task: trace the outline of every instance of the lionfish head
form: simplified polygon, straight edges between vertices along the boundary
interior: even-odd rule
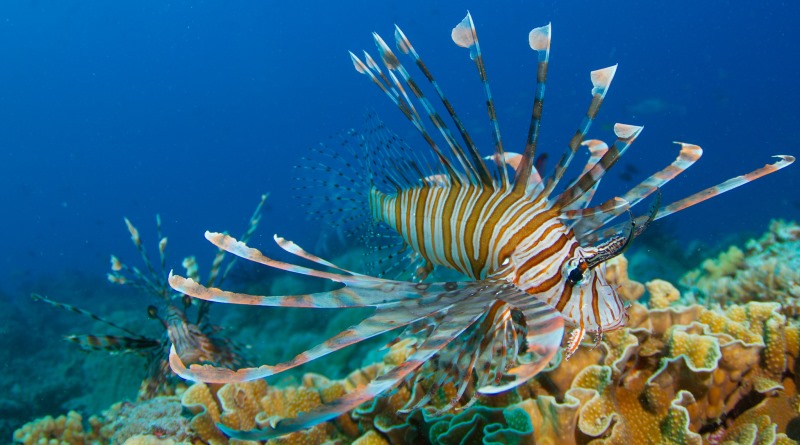
[[[623,301],[617,292],[616,287],[607,282],[605,261],[594,264],[592,260],[598,255],[596,248],[586,247],[578,247],[573,258],[566,262],[561,272],[564,278],[563,287],[556,306],[570,323],[591,332],[604,332],[621,328],[627,322],[627,312]]]

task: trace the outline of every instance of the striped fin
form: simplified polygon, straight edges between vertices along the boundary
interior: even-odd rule
[[[470,183],[475,184],[482,183],[475,165],[473,165],[451,133],[444,121],[405,68],[399,61],[396,56],[382,38],[378,34],[373,33],[374,40],[383,61],[387,68],[393,72],[396,71],[407,85],[413,94],[421,104],[436,128],[444,138],[454,155],[461,165]],[[406,40],[405,42],[399,43],[401,50],[411,50],[410,43]],[[461,174],[454,171],[450,174],[458,174],[460,182]],[[410,47],[404,47],[406,43]]]
[[[525,149],[517,173],[514,186],[517,191],[524,192],[528,186],[530,177],[535,168],[534,162],[540,128],[549,59],[551,36],[551,26],[549,22],[546,26],[535,28],[529,33],[529,46],[538,53],[537,82],[531,120]]]
[[[161,347],[161,342],[152,339],[141,337],[133,337],[102,335],[98,336],[92,335],[71,335],[63,337],[64,339],[76,344],[82,349],[86,351],[103,351],[113,353],[125,353],[130,352],[141,353],[145,350],[155,349]]]
[[[563,176],[571,161],[584,139],[591,125],[597,114],[615,74],[618,65],[614,65],[603,69],[596,70],[591,72],[590,76],[593,87],[591,92],[592,94],[592,100],[582,121],[578,129],[568,144],[568,151],[562,155],[557,165],[553,175],[548,179],[544,192],[544,196],[549,196]],[[629,130],[632,126],[624,126]],[[620,155],[624,149],[620,147]],[[615,133],[618,129],[615,125]]]
[[[579,223],[586,219],[597,216],[600,217],[611,214],[620,214],[628,210],[632,206],[627,200],[618,197],[614,197],[597,206],[589,208],[584,208],[562,212],[559,217],[563,220],[569,220],[576,219]]]
[[[372,315],[317,346],[299,354],[291,360],[280,364],[233,370],[206,364],[185,365],[179,356],[174,344],[170,352],[170,365],[175,372],[184,378],[214,383],[240,382],[267,377],[303,364],[332,352],[394,329],[425,323],[430,328],[424,331],[414,328],[406,333],[427,334],[408,360],[367,384],[335,401],[292,419],[281,419],[265,429],[243,432],[225,429],[226,434],[236,438],[261,440],[303,429],[334,418],[370,399],[395,387],[415,375],[423,365],[433,381],[444,383],[462,375],[468,380],[472,378],[489,392],[506,387],[516,386],[546,366],[560,347],[564,321],[557,312],[504,280],[487,280],[462,282],[416,283],[388,280],[352,273],[312,254],[289,241],[276,237],[276,242],[285,250],[311,262],[335,269],[339,272],[326,272],[276,261],[225,234],[207,233],[206,237],[216,246],[236,255],[274,268],[344,283],[345,287],[332,291],[303,295],[281,296],[258,296],[241,294],[205,287],[193,280],[171,275],[168,282],[175,290],[205,301],[271,306],[320,308],[372,306],[377,308]],[[495,352],[496,339],[501,334],[490,312],[490,308],[509,308],[513,303],[524,307],[524,318],[517,320],[523,324],[529,347],[517,363],[517,342],[513,341],[509,350],[507,337],[500,337],[501,348]],[[506,365],[491,370],[492,357],[495,353],[512,371],[505,376]],[[439,354],[440,361],[429,361]],[[501,335],[510,335],[505,329]]]
[[[580,176],[578,180],[570,187],[565,190],[558,196],[554,202],[554,207],[563,209],[578,200],[583,194],[592,189],[595,185],[604,175],[617,161],[621,157],[642,131],[643,127],[617,123],[614,127],[614,131],[618,139],[589,171]]]
[[[468,132],[441,88],[408,39],[399,27],[395,26],[395,38],[397,46],[403,53],[410,55],[427,80],[431,83],[445,108],[455,124],[467,147],[472,160],[471,165],[474,168],[480,182],[486,185],[492,185],[491,177],[487,168],[480,156],[477,148]]]
[[[630,207],[634,206],[691,166],[702,156],[702,149],[696,145],[677,142],[681,147],[678,157],[666,168],[652,175],[634,187],[620,198],[628,202]],[[580,240],[584,234],[602,226],[612,219],[621,214],[628,209],[615,209],[611,211],[578,221],[573,228],[577,236]]]
[[[531,346],[522,364],[511,368],[511,373],[502,377],[503,385],[481,385],[480,392],[493,393],[517,386],[532,377],[547,365],[560,347],[563,334],[563,320],[554,309],[503,283],[486,281],[473,283],[456,293],[449,293],[448,298],[459,299],[458,305],[443,310],[439,321],[435,323],[425,339],[406,361],[367,384],[360,387],[340,398],[294,418],[276,420],[267,428],[248,431],[222,430],[233,438],[252,440],[263,440],[297,431],[335,418],[417,376],[417,379],[430,377],[440,384],[454,378],[452,369],[436,369],[442,366],[455,365],[464,354],[474,353],[481,354],[482,349],[475,349],[478,345],[470,341],[464,342],[461,337],[469,332],[480,333],[479,322],[490,307],[505,306],[504,300],[521,302],[525,299],[533,300],[526,311],[526,321],[531,335],[526,336]],[[454,353],[453,362],[443,360],[447,351]],[[500,295],[501,299],[485,298],[487,294]],[[424,396],[423,401],[429,399],[436,386]],[[484,356],[484,363],[489,363],[492,356]],[[484,335],[479,335],[476,340],[485,340]],[[457,385],[465,387],[461,381],[455,381]],[[436,362],[430,361],[436,357],[440,357]],[[484,371],[482,366],[475,371]],[[482,346],[491,344],[483,341]],[[466,375],[467,382],[472,378]]]
[[[593,139],[584,141],[581,145],[586,146],[590,152],[590,156],[581,173],[583,175],[587,173],[599,162],[602,157],[608,150],[608,144],[599,140]],[[568,210],[586,208],[590,202],[600,184],[600,180],[598,180],[590,189],[585,192],[572,204],[564,208],[564,210]],[[577,180],[576,180],[568,187],[572,187]]]
[[[157,273],[141,240],[138,229],[127,218],[123,219],[131,236],[131,240],[139,253],[141,258],[147,269],[149,276],[142,273],[135,266],[131,270],[135,277],[139,283],[132,283],[148,291],[165,299],[169,298],[168,286],[162,281],[166,271],[164,269],[161,274]],[[157,214],[156,218],[158,231],[160,232],[160,218]],[[161,249],[163,243],[159,242],[160,254],[163,256]]]
[[[458,321],[446,321],[436,327],[431,334],[406,361],[365,385],[357,387],[351,392],[333,401],[318,407],[295,418],[282,419],[275,421],[268,428],[246,431],[237,431],[220,424],[217,425],[227,436],[242,440],[265,440],[305,429],[323,422],[331,420],[396,387],[411,376],[470,325],[465,326]]]
[[[55,307],[84,316],[107,325],[111,327],[122,331],[130,335],[139,340],[151,340],[146,337],[140,335],[124,327],[103,318],[89,311],[76,307],[72,305],[52,300],[39,294],[33,293],[30,297],[35,301],[40,301]]]
[[[357,72],[367,75],[393,102],[420,133],[431,148],[442,166],[454,181],[459,179],[451,163],[432,138],[425,128],[423,123],[416,111],[412,109],[411,103],[402,98],[395,88],[390,85],[385,85],[366,64],[359,59],[354,53],[350,52],[351,59]],[[394,61],[389,59],[390,64],[399,63],[395,57]]]
[[[225,251],[218,251],[213,260],[208,279],[206,283],[209,286],[221,284],[227,278],[236,262],[235,258],[230,261],[222,269],[222,265],[225,258]],[[270,193],[265,193],[261,195],[260,200],[248,221],[247,228],[240,238],[242,242],[247,243],[258,228],[261,220],[265,201],[269,197]],[[166,269],[162,263],[162,268],[166,273]]]
[[[268,377],[298,366],[343,348],[399,327],[403,326],[408,323],[392,323],[393,319],[375,315],[366,319],[357,325],[351,327],[321,344],[301,353],[289,361],[273,365],[264,365],[257,367],[242,368],[234,370],[207,364],[192,364],[187,368],[178,354],[175,347],[171,347],[169,361],[173,371],[184,379],[209,383],[225,383],[250,381]]]
[[[765,166],[743,175],[732,178],[717,185],[706,189],[668,205],[660,209],[655,220],[659,219],[694,205],[738,187],[761,177],[775,172],[792,164],[795,160],[795,156],[783,155],[776,155],[772,157],[781,159],[773,164],[766,164]]]
[[[766,164],[765,166],[743,175],[732,178],[717,185],[703,190],[687,197],[660,208],[653,220],[657,220],[721,194],[769,174],[773,173],[790,165],[795,161],[795,157],[788,155],[775,155],[779,160],[772,164]],[[621,223],[606,229],[593,231],[584,236],[582,240],[590,243],[595,242],[599,239],[602,239],[617,235],[623,232],[627,223]],[[647,219],[647,214],[636,218],[635,223],[638,226],[642,225]]]
[[[506,168],[505,157],[499,125],[497,118],[495,105],[492,96],[475,27],[470,13],[468,12],[466,16],[451,32],[452,40],[459,46],[470,49],[470,58],[474,61],[484,88],[487,104],[487,110],[492,126],[492,133],[495,147],[493,159],[495,160],[500,177],[500,185],[509,184]],[[460,122],[457,123],[460,129]]]
[[[508,299],[509,304],[518,304],[523,311],[527,324],[527,331],[526,342],[528,346],[528,352],[519,358],[520,364],[511,368],[505,372],[505,377],[510,377],[501,382],[484,386],[478,388],[478,392],[482,394],[495,394],[512,389],[529,380],[543,370],[550,362],[560,348],[564,332],[564,318],[549,305],[537,299],[529,299],[524,303],[515,299]]]

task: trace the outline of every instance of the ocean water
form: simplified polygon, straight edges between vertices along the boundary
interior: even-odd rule
[[[71,348],[57,337],[68,332],[59,320],[70,315],[29,301],[30,292],[45,292],[53,298],[99,310],[143,307],[147,306],[104,281],[110,253],[136,260],[122,217],[138,225],[151,253],[155,252],[154,214],[160,214],[169,239],[170,267],[179,268],[182,256],[195,253],[205,266],[215,251],[202,236],[205,230],[241,232],[262,193],[271,192],[254,244],[271,250],[273,232],[312,247],[324,233],[326,225],[307,221],[291,190],[298,172],[292,168],[310,147],[336,133],[362,126],[365,112],[372,109],[413,146],[425,149],[423,142],[392,104],[354,69],[346,51],[374,50],[371,31],[390,39],[397,23],[421,54],[487,155],[492,144],[481,85],[465,50],[453,45],[449,32],[470,10],[475,20],[507,150],[522,151],[535,85],[536,54],[526,44],[529,29],[553,22],[553,38],[541,143],[552,167],[580,121],[590,100],[589,71],[619,63],[617,74],[589,137],[612,141],[614,122],[646,126],[643,133],[600,188],[604,197],[621,193],[673,160],[679,150],[671,141],[694,142],[705,149],[702,160],[662,190],[666,203],[768,163],[772,154],[799,155],[800,62],[797,55],[799,4],[789,1],[760,5],[716,2],[564,1],[275,2],[14,0],[0,3],[0,232],[4,235],[0,257],[0,293],[11,313],[39,317],[6,329],[44,330],[48,336],[9,332],[5,349],[26,340],[25,349]],[[655,223],[663,238],[698,248],[691,253],[698,261],[735,239],[762,233],[771,218],[797,219],[800,214],[799,167],[795,166]],[[9,368],[11,380],[22,378]]]

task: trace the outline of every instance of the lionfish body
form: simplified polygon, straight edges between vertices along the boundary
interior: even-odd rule
[[[598,332],[619,327],[624,320],[624,305],[605,278],[605,266],[601,263],[578,282],[573,284],[565,278],[579,260],[597,254],[590,249],[581,246],[573,231],[559,219],[559,214],[546,199],[535,200],[514,192],[510,188],[456,187],[445,185],[425,185],[405,190],[395,196],[386,195],[376,190],[372,191],[373,214],[376,220],[387,224],[398,232],[403,239],[423,260],[423,265],[416,275],[421,278],[432,265],[448,267],[476,280],[490,279],[514,284],[516,288],[555,308],[573,325],[581,327],[583,331]]]
[[[156,215],[156,226],[158,238],[159,263],[154,263],[148,254],[137,229],[128,219],[124,219],[132,242],[140,254],[144,267],[128,266],[115,256],[111,255],[111,271],[108,275],[109,282],[136,287],[143,294],[149,294],[158,300],[158,306],[152,305],[147,307],[147,315],[160,323],[163,328],[159,337],[146,336],[79,307],[53,300],[38,294],[31,294],[34,300],[86,317],[123,333],[125,335],[69,335],[64,338],[85,351],[103,351],[114,354],[123,353],[136,353],[147,359],[147,374],[140,387],[138,398],[142,400],[174,392],[175,388],[170,383],[176,379],[170,368],[168,357],[172,349],[183,359],[194,363],[203,362],[229,368],[247,366],[249,362],[239,353],[239,347],[223,336],[219,335],[219,328],[211,324],[208,314],[210,303],[202,301],[195,305],[196,312],[190,316],[191,299],[171,291],[167,282],[166,257],[167,238],[161,236],[161,217]],[[226,279],[237,259],[226,261],[226,252],[220,251],[216,255],[209,271],[208,284],[218,283]],[[258,227],[264,202],[268,195],[263,195],[249,221],[248,229],[241,238],[249,239]],[[182,260],[188,275],[199,281],[198,266],[193,256]],[[173,304],[175,299],[182,300],[180,304]],[[160,263],[160,268],[154,265]]]
[[[523,153],[505,153],[475,29],[469,14],[453,31],[453,41],[470,50],[485,90],[495,149],[488,165],[425,64],[399,27],[395,33],[398,50],[409,55],[435,90],[464,142],[463,147],[394,53],[376,33],[375,40],[385,72],[367,52],[362,60],[350,53],[356,69],[377,85],[412,123],[431,149],[428,156],[414,152],[379,122],[363,136],[352,131],[335,149],[316,149],[329,163],[317,162],[307,169],[334,175],[339,196],[319,194],[315,197],[335,207],[319,211],[319,216],[341,215],[346,207],[361,211],[365,219],[355,230],[370,230],[381,226],[400,238],[397,251],[387,256],[388,268],[410,273],[415,280],[389,279],[346,270],[306,251],[288,240],[275,236],[278,246],[294,255],[335,271],[325,271],[275,260],[227,235],[207,232],[205,237],[219,248],[270,267],[338,282],[345,286],[332,291],[301,295],[263,296],[240,294],[201,285],[194,280],[170,275],[170,285],[182,293],[208,301],[266,306],[321,308],[374,307],[375,312],[360,323],[284,363],[232,370],[195,363],[187,367],[173,348],[169,360],[174,371],[187,379],[217,383],[238,382],[268,377],[382,333],[404,327],[403,336],[416,340],[408,360],[337,400],[294,418],[274,420],[253,431],[235,431],[219,425],[225,432],[239,439],[260,440],[296,431],[336,417],[403,383],[420,383],[427,393],[409,403],[405,410],[423,406],[448,382],[456,386],[456,395],[443,409],[453,408],[463,397],[473,401],[476,393],[491,394],[514,388],[542,371],[561,348],[565,323],[576,328],[567,345],[567,357],[578,347],[587,332],[602,333],[622,326],[626,319],[624,305],[605,277],[604,262],[625,250],[650,222],[787,166],[795,159],[781,155],[779,161],[660,208],[659,192],[650,211],[634,218],[629,210],[695,162],[702,153],[696,145],[683,144],[676,160],[621,196],[591,207],[590,202],[602,178],[639,135],[641,127],[619,124],[613,127],[618,140],[611,146],[585,137],[615,73],[616,66],[591,72],[592,97],[588,110],[551,176],[542,176],[535,160],[550,47],[550,24],[530,32],[530,47],[538,52],[537,88],[528,136]],[[556,187],[577,151],[584,145],[590,152],[589,158],[578,178],[556,192]],[[436,265],[456,270],[470,278],[466,281],[432,282],[423,281]],[[415,102],[433,123],[450,150],[442,149],[427,130]],[[627,212],[629,221],[610,226],[609,221]],[[354,156],[346,159],[339,148],[349,148]]]

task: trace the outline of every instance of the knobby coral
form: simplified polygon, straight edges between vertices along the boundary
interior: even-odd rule
[[[773,219],[767,232],[759,238],[748,241],[743,250],[736,246],[732,246],[714,259],[709,259],[702,263],[701,267],[690,272],[683,277],[682,283],[709,300],[724,305],[754,301],[776,301],[781,302],[785,312],[794,315],[800,301],[800,258],[797,254],[800,249],[800,227],[796,223]]]
[[[401,410],[427,393],[426,380],[402,386],[391,394],[382,396],[331,422],[266,442],[271,445],[317,443],[375,445],[471,443],[600,444],[634,443],[651,444],[785,444],[800,439],[800,396],[798,392],[797,360],[800,355],[800,325],[781,303],[751,294],[717,307],[684,304],[690,300],[667,281],[656,280],[640,285],[629,281],[624,261],[614,267],[609,282],[628,289],[647,288],[648,304],[632,303],[627,327],[607,334],[597,345],[581,347],[570,360],[563,360],[512,392],[480,397],[474,405],[459,404],[452,410],[440,411],[456,393],[452,383],[442,387],[428,409]],[[161,419],[182,417],[186,423],[172,431],[140,428],[115,441],[190,441],[211,444],[249,443],[228,439],[219,427],[243,430],[258,428],[314,408],[362,385],[406,359],[416,346],[411,339],[393,344],[381,362],[365,367],[336,382],[318,374],[306,374],[300,383],[272,385],[262,381],[221,385],[194,384],[182,394],[183,417],[173,409]],[[68,444],[74,437],[114,437],[108,433],[125,409],[129,415],[136,404],[121,404],[101,418],[91,418],[89,431],[78,430],[74,413],[60,420],[49,418],[25,426],[14,435],[16,443],[41,443],[40,438]],[[739,272],[751,252],[773,252],[784,248],[787,238],[800,232],[773,223],[769,236],[762,237],[758,251],[749,248],[743,262],[735,259]],[[782,280],[776,280],[772,295],[791,298]],[[765,292],[762,288],[739,286],[737,292]]]

